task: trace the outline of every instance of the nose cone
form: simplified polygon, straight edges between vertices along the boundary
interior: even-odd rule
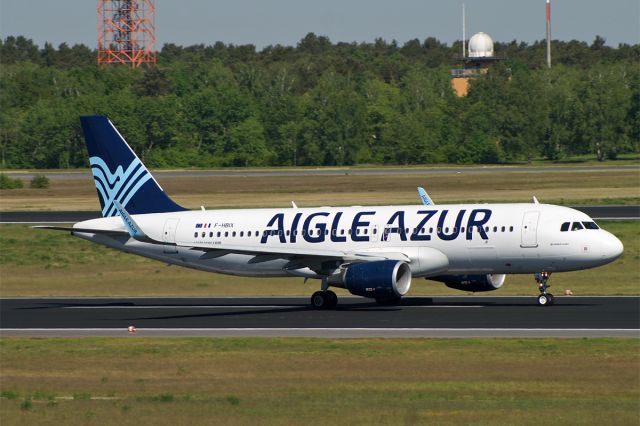
[[[601,242],[600,249],[601,254],[603,258],[607,263],[613,261],[622,255],[624,248],[623,244],[617,237],[610,233],[605,231],[605,235]]]

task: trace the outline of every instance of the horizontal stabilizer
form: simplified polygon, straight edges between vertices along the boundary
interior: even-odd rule
[[[73,233],[87,233],[100,234],[123,235],[130,235],[126,231],[122,230],[117,230],[95,229],[84,228],[70,227],[46,226],[34,226],[31,228],[40,229],[45,229],[52,230],[65,231]]]

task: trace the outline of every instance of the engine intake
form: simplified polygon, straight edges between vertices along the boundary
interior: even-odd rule
[[[384,299],[397,299],[403,296],[409,291],[412,277],[410,268],[408,264],[400,261],[388,260],[371,262],[359,263],[348,266],[342,273],[329,279],[329,283],[335,286],[345,288],[352,294],[369,298]]]
[[[506,276],[505,274],[488,274],[484,275],[445,275],[433,277],[427,279],[443,282],[447,287],[459,290],[475,292],[480,292],[493,291],[499,289],[504,283]]]

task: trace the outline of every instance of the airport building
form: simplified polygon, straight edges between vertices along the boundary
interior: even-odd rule
[[[489,35],[483,32],[479,32],[471,37],[468,44],[468,52],[466,48],[461,59],[461,67],[452,69],[451,74],[451,83],[454,90],[459,97],[466,96],[469,88],[470,80],[478,77],[487,72],[491,64],[499,61],[503,59],[495,55],[493,41]]]

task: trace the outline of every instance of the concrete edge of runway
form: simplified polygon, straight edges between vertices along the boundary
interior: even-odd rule
[[[277,295],[273,296],[255,295],[222,295],[200,296],[175,296],[171,295],[161,296],[73,296],[44,296],[8,296],[0,297],[0,301],[3,300],[67,300],[72,299],[81,301],[84,300],[120,300],[124,299],[143,300],[197,300],[220,299],[245,299],[249,300],[256,299],[262,300],[269,299],[291,299],[308,301],[311,295]],[[538,295],[532,292],[531,294],[513,295],[488,295],[484,296],[478,295],[440,295],[436,294],[403,296],[402,300],[423,299],[427,298],[436,299],[467,299],[476,298],[481,302],[483,298],[500,299],[514,299],[531,298],[533,301]],[[566,296],[559,294],[554,297],[559,300],[566,299],[623,298],[639,298],[640,294],[628,295],[576,295]],[[340,300],[362,301],[364,300],[361,296],[343,295]]]
[[[640,338],[640,329],[520,329],[492,328],[339,328],[138,328],[133,334],[124,328],[62,328],[54,329],[0,329],[0,338],[73,338],[96,337],[119,337],[124,338],[147,337],[151,338],[210,337],[222,338],[245,337],[261,337],[265,338],[278,337],[332,338],[383,338],[387,339],[408,338],[554,338]]]

